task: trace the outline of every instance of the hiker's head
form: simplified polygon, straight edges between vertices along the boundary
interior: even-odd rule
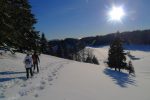
[[[29,53],[27,53],[27,56],[29,56]]]
[[[36,54],[36,51],[34,51],[34,54]]]

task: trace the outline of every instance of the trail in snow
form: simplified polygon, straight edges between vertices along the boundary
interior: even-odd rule
[[[26,81],[26,75],[25,71],[24,66],[22,63],[23,60],[25,55],[21,54],[17,54],[14,59],[11,59],[11,55],[7,54],[3,56],[3,58],[0,63],[2,65],[0,68],[1,69],[0,72],[0,99],[7,100],[17,100],[21,98],[23,97],[21,96],[33,95],[36,97],[38,97],[39,93],[47,87],[53,85],[53,81],[58,78],[57,77],[58,72],[63,68],[63,66],[71,62],[67,60],[54,57],[49,58],[51,57],[49,56],[43,55],[40,57],[41,61],[40,68],[40,72],[39,74],[35,74],[34,77],[31,78]],[[5,68],[3,67],[4,65],[5,67]]]
[[[12,97],[10,97],[10,94],[10,93],[14,90],[12,88],[12,91],[5,93],[8,94],[9,94],[8,97],[9,97],[8,99],[14,100],[17,99],[22,98],[22,96],[33,95],[34,97],[38,97],[41,91],[48,87],[49,86],[53,85],[53,82],[56,78],[57,80],[57,75],[60,69],[63,68],[64,65],[70,63],[67,61],[58,61],[51,63],[47,64],[47,66],[43,67],[41,65],[41,68],[40,73],[36,75],[31,79],[28,80],[19,86],[19,89],[17,85],[17,87],[15,87],[15,89],[18,88],[17,92],[16,90],[17,94],[12,94]],[[43,73],[45,74],[40,74]],[[7,95],[5,96],[7,97]]]

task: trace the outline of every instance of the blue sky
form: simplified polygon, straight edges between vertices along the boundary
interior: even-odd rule
[[[32,11],[35,15],[36,19],[37,18],[38,22],[35,26],[38,31],[44,32],[48,40],[49,39],[57,39],[70,38],[68,37],[75,38],[79,38],[89,36],[102,35],[114,32],[121,31],[128,31],[145,29],[149,29],[150,27],[150,11],[149,13],[150,8],[149,3],[150,5],[150,0],[29,0],[29,1],[32,6]],[[120,23],[108,22],[108,18],[107,14],[110,9],[114,4],[116,5],[123,6],[124,10],[125,10],[126,16],[122,19],[122,23]]]

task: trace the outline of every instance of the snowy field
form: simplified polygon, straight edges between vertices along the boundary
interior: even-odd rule
[[[137,58],[132,60],[135,70],[136,76],[129,76],[127,71],[117,72],[106,67],[104,62],[107,60],[108,46],[97,48],[91,48],[94,52],[100,63],[100,65],[96,65],[84,63],[77,62],[46,55],[41,55],[40,57],[41,61],[40,66],[40,73],[35,75],[30,80],[26,80],[25,76],[26,76],[24,67],[23,62],[25,55],[18,52],[15,56],[8,53],[0,56],[0,100],[150,100],[150,50],[146,47],[142,46],[143,49],[139,49],[133,48],[135,49],[130,50],[131,54]],[[130,58],[127,59],[130,60]]]

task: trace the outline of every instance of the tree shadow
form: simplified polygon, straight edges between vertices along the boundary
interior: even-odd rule
[[[4,82],[14,80],[12,79],[17,79],[26,80],[26,77],[24,76],[17,77],[13,78],[15,77],[12,78],[8,76],[9,77],[6,77],[2,78],[4,77],[0,78],[0,82]],[[10,71],[6,71],[4,72],[0,72],[0,74],[1,76],[6,75],[10,75],[21,74],[25,74],[27,72],[16,72]]]
[[[17,74],[22,74],[27,72],[16,72],[10,71],[6,71],[4,72],[0,72],[0,75],[4,75]]]
[[[121,87],[123,88],[127,88],[129,86],[127,85],[132,85],[136,86],[136,82],[133,78],[135,77],[131,77],[129,74],[121,72],[120,72],[106,68],[105,70],[104,68],[104,73],[110,77],[112,78],[112,79],[115,83],[116,84]]]
[[[0,72],[0,75],[4,75],[17,74],[22,74],[27,72],[18,72],[10,71],[6,71],[4,72]]]
[[[21,77],[9,78],[0,78],[0,83],[3,82],[10,81],[16,79],[24,80],[25,82],[26,78],[25,76],[21,76]]]

